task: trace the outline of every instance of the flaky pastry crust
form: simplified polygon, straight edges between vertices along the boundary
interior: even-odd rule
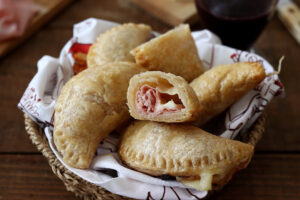
[[[165,72],[169,72],[184,78],[189,82],[204,72],[204,67],[203,69],[202,63],[198,55],[197,47],[196,46],[193,37],[191,36],[190,29],[188,25],[180,25],[174,29],[151,40],[137,47],[131,51],[131,54],[135,56],[136,63],[150,70],[157,70]]]
[[[130,167],[138,171],[157,176],[166,174],[187,180],[192,180],[196,179],[205,181],[199,189],[206,190],[211,189],[212,184],[222,185],[228,182],[235,172],[246,167],[250,161],[254,150],[253,146],[237,141],[219,137],[208,133],[194,126],[179,124],[171,124],[146,121],[136,121],[130,126],[129,126],[122,136],[119,148],[119,153],[123,161]]]
[[[240,62],[242,63],[237,63],[217,66],[207,71],[191,82],[190,85],[195,91],[200,103],[199,115],[199,119],[197,121],[197,125],[200,126],[204,124],[215,116],[224,111],[228,107],[239,99],[252,89],[254,89],[266,76],[265,71],[261,64],[252,62]]]
[[[88,67],[93,67],[100,66],[107,63],[111,62],[120,61],[135,62],[134,57],[129,53],[132,49],[145,42],[150,38],[151,27],[144,24],[140,24],[129,23],[125,24],[119,25],[109,30],[102,34],[100,34],[96,41],[90,48],[87,57],[87,61]]]
[[[122,122],[128,120],[130,116],[128,110],[126,103],[126,94],[130,77],[145,70],[134,63],[121,62],[105,64],[102,68],[88,68],[70,79],[63,87],[60,95],[55,105],[54,140],[57,149],[60,153],[65,163],[76,168],[87,168],[89,165],[95,153],[97,147],[101,140],[104,138]]]
[[[182,122],[195,120],[197,117],[199,105],[198,98],[193,90],[183,78],[170,73],[167,73],[159,71],[149,71],[133,76],[130,81],[127,93],[127,98],[129,110],[132,117],[136,119],[164,122]],[[148,90],[145,92],[141,90]],[[146,94],[141,94],[143,92]]]

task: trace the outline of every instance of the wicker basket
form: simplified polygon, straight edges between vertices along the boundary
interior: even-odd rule
[[[25,119],[25,128],[32,142],[37,148],[47,159],[52,169],[53,173],[61,179],[65,185],[67,190],[73,192],[78,197],[85,200],[101,199],[106,200],[110,200],[114,199],[119,200],[126,200],[131,199],[124,197],[111,193],[104,189],[81,178],[70,171],[62,165],[51,150],[46,137],[42,129],[38,127],[36,123],[31,120],[27,115],[24,115]],[[264,131],[264,127],[266,116],[265,111],[255,123],[247,134],[244,134],[243,141],[247,143],[255,146],[262,136]]]

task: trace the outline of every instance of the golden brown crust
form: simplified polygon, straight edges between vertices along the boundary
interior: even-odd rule
[[[207,71],[191,82],[190,85],[195,91],[200,103],[199,120],[197,121],[197,125],[202,125],[204,124],[218,114],[225,110],[229,106],[243,96],[249,91],[257,86],[266,76],[264,68],[258,63],[249,63],[245,62],[243,63],[237,63],[217,66]]]
[[[159,71],[149,71],[133,76],[130,81],[127,93],[127,99],[130,113],[135,119],[156,121],[163,122],[182,122],[196,120],[198,112],[199,104],[196,94],[186,81],[181,77],[172,74]],[[165,106],[164,110],[160,112],[147,112],[140,108],[138,102],[137,103],[138,94],[143,86],[148,86],[156,90],[160,93],[166,96],[167,100],[162,103],[163,104],[158,103],[159,99],[156,99],[156,103],[161,107]],[[172,111],[168,111],[168,105],[179,105],[183,107],[176,109]],[[159,106],[155,106],[156,111],[158,107]]]
[[[111,62],[120,61],[135,62],[134,57],[129,53],[132,49],[145,42],[149,39],[151,30],[150,26],[143,24],[137,24],[130,23],[126,24],[123,24],[110,29],[104,33],[99,36],[94,44],[90,48],[87,57],[87,61],[88,67],[93,67],[102,65]]]
[[[254,150],[253,146],[237,141],[219,137],[208,133],[196,127],[180,124],[170,124],[145,121],[137,121],[127,128],[120,142],[119,153],[123,161],[129,166],[139,171],[154,175],[159,175],[166,174],[178,177],[189,177],[192,179],[198,179],[208,173],[212,178],[212,183],[220,185],[224,184],[229,181],[235,172],[246,167],[250,161]]]
[[[178,75],[184,78],[189,82],[204,72],[204,67],[203,69],[202,63],[198,55],[197,47],[196,46],[194,40],[191,35],[189,25],[180,25],[174,29],[151,40],[139,46],[130,52],[135,56],[136,62],[142,66],[150,70],[156,70],[173,73],[173,74]]]
[[[105,137],[122,122],[129,119],[129,113],[126,104],[126,93],[130,78],[135,74],[142,72],[144,69],[134,63],[120,62],[106,64],[101,68],[89,68],[70,79],[63,87],[60,95],[55,105],[54,141],[57,149],[61,154],[65,163],[73,167],[80,168],[87,168],[89,165],[100,141]]]

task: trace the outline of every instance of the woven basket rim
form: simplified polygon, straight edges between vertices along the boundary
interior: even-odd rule
[[[28,115],[24,114],[25,122],[25,129],[30,138],[32,142],[48,161],[49,164],[53,172],[58,178],[62,180],[67,190],[72,192],[78,197],[85,200],[97,199],[101,199],[106,200],[106,199],[125,200],[129,200],[130,198],[125,197],[114,194],[99,186],[89,182],[78,176],[69,170],[60,162],[52,151],[50,147],[47,139],[43,131]],[[266,118],[266,112],[264,111],[260,117],[256,121],[248,132],[243,135],[242,141],[249,144],[254,146],[258,143],[262,136],[264,131],[264,126]]]

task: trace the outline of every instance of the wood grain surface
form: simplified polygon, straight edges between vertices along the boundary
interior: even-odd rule
[[[198,15],[194,1],[195,0],[186,0],[182,1],[166,0],[163,1],[159,0],[131,0],[132,3],[137,6],[144,10],[150,14],[156,17],[162,21],[173,26],[176,26],[183,23],[195,23],[198,19]]]
[[[131,4],[129,0],[76,0],[50,22],[15,50],[0,60],[0,196],[0,200],[35,199],[77,199],[72,193],[67,192],[62,182],[53,174],[46,160],[31,143],[24,129],[23,113],[17,109],[17,104],[31,79],[37,70],[36,62],[44,55],[58,56],[63,45],[72,35],[72,25],[87,18],[92,17],[115,21],[121,23],[128,22],[145,23],[150,25],[159,32],[163,33],[172,28],[137,7]],[[290,34],[275,15],[255,44],[254,47],[257,52],[268,60],[272,65],[277,66],[280,56],[286,55],[280,77],[286,89],[286,98],[275,98],[267,108],[268,117],[265,128],[265,134],[257,147],[255,156],[248,168],[238,173],[224,189],[212,197],[212,199],[247,199],[251,200],[262,199],[272,200],[276,199],[293,200],[300,199],[300,137],[299,133],[300,127],[300,86],[299,82],[300,66],[300,47]],[[201,20],[192,27],[193,30],[199,30],[203,28]]]

